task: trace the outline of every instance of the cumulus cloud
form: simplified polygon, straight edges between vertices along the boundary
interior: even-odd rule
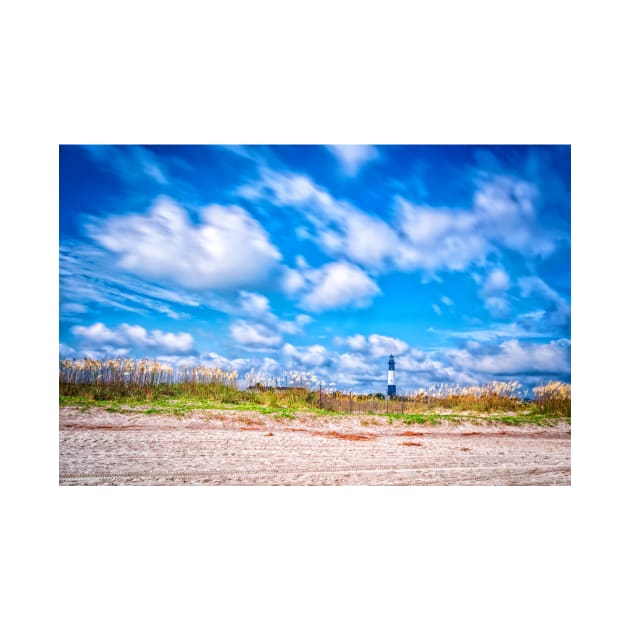
[[[557,374],[566,375],[570,374],[570,344],[568,340],[562,339],[543,344],[526,343],[515,340],[508,340],[496,345],[490,344],[473,349],[451,350],[444,354],[456,368],[492,375],[498,377],[514,375],[549,374]]]
[[[388,223],[379,218],[362,212],[347,202],[335,199],[324,189],[318,186],[308,176],[291,173],[284,173],[265,168],[261,172],[259,180],[239,189],[238,193],[245,198],[253,200],[266,199],[273,203],[297,209],[314,230],[314,234],[302,227],[301,236],[315,241],[320,248],[332,256],[342,255],[352,261],[370,267],[380,267],[385,260],[393,255],[398,241],[395,232]]]
[[[312,317],[304,313],[299,313],[292,319],[283,320],[272,312],[268,297],[264,295],[248,291],[239,291],[237,295],[231,299],[223,298],[213,298],[210,302],[212,307],[228,314],[238,316],[240,319],[232,324],[231,332],[233,337],[240,345],[256,347],[271,347],[279,345],[284,334],[301,334],[305,326],[312,321]],[[262,342],[262,336],[266,336],[267,342]]]
[[[345,341],[350,348],[355,351],[360,351],[365,350],[369,347],[369,343],[365,337],[361,334],[357,334],[347,338]],[[343,343],[343,340],[340,341]]]
[[[343,382],[357,383],[361,380],[372,380],[378,377],[379,372],[383,372],[382,368],[380,369],[364,355],[353,353],[343,353],[338,357],[337,367],[341,375],[337,379]]]
[[[409,347],[407,343],[399,339],[375,334],[371,334],[368,338],[371,354],[375,357],[383,357],[392,354],[397,355],[407,351]]]
[[[283,341],[284,335],[294,335],[303,334],[305,326],[313,321],[312,316],[300,312],[290,319],[282,319],[272,311],[270,302],[266,295],[250,291],[242,290],[233,295],[215,296],[208,299],[209,305],[214,309],[237,318],[230,325],[230,336],[240,347],[254,351],[279,348]]]
[[[243,320],[237,320],[230,325],[230,333],[233,340],[240,345],[254,350],[267,349],[279,346],[282,341],[282,336],[267,325],[260,323],[247,322]]]
[[[488,239],[528,257],[547,256],[555,250],[558,235],[541,228],[536,220],[536,204],[539,194],[538,189],[532,183],[507,175],[482,174],[473,201],[473,206],[479,228],[483,229]]]
[[[501,294],[509,288],[510,284],[510,276],[502,269],[498,268],[492,270],[488,275],[482,289],[482,294],[488,296]]]
[[[358,267],[349,263],[340,261],[329,263],[320,268],[308,270],[303,273],[306,288],[300,299],[300,306],[306,310],[317,312],[349,306],[356,307],[364,307],[369,305],[376,296],[381,294],[380,289],[368,274]]]
[[[239,293],[240,301],[239,308],[252,317],[257,317],[267,315],[270,311],[269,299],[264,295],[246,291],[242,291]]]
[[[478,178],[470,209],[438,208],[414,205],[402,198],[398,198],[399,224],[407,242],[401,253],[401,265],[412,268],[463,270],[473,263],[483,263],[490,252],[503,247],[529,257],[543,257],[553,253],[561,236],[540,226],[537,220],[536,203],[539,195],[536,186],[517,177],[482,173]]]
[[[301,213],[309,227],[299,227],[301,237],[313,240],[323,251],[332,256],[342,256],[369,269],[382,270],[387,265],[406,271],[420,270],[429,275],[441,270],[462,271],[474,264],[485,264],[489,255],[504,248],[517,252],[527,257],[545,257],[555,250],[560,235],[539,226],[536,214],[537,188],[532,184],[512,176],[479,174],[469,208],[443,208],[414,204],[400,196],[396,198],[395,213],[390,222],[362,211],[348,202],[335,198],[305,175],[276,171],[263,166],[259,179],[240,188],[237,193],[250,200],[266,200],[276,205],[293,208]]]
[[[305,287],[306,282],[303,274],[296,270],[284,266],[280,281],[280,285],[282,289],[286,294],[291,295],[295,294]]]
[[[288,334],[297,334],[302,332],[305,325],[310,323],[314,320],[309,316],[305,314],[299,314],[292,320],[277,320],[277,328],[282,332]]]
[[[100,219],[92,218],[87,224],[88,234],[98,243],[116,256],[118,268],[145,278],[170,282],[189,289],[234,289],[257,285],[266,279],[281,259],[281,254],[271,242],[261,225],[240,207],[212,205],[201,210],[199,225],[192,223],[187,212],[174,202],[166,198],[160,198],[146,214],[115,215]]]
[[[417,269],[423,269],[431,271],[445,270],[460,271],[466,269],[474,262],[478,263],[484,261],[490,250],[491,245],[478,228],[476,217],[473,212],[446,208],[438,209],[428,206],[417,206],[399,197],[397,201],[397,224],[402,236],[397,251],[396,262],[400,269],[409,271]]]
[[[506,271],[501,268],[495,268],[489,272],[478,294],[484,298],[484,306],[490,313],[492,317],[499,318],[507,316],[510,311],[510,304],[506,292],[510,287],[511,283],[510,278]],[[481,280],[478,276],[476,281],[480,282]]]
[[[344,344],[355,352],[364,352],[375,358],[389,356],[390,354],[397,355],[403,354],[409,349],[409,345],[402,340],[395,338],[377,334],[370,334],[367,338],[361,334],[357,334],[346,338],[337,338],[337,343]]]
[[[311,318],[305,315],[299,315],[292,321],[285,321],[275,318],[256,322],[256,321],[237,320],[230,325],[230,333],[233,340],[239,345],[254,351],[270,349],[279,347],[283,340],[283,334],[298,334],[302,332],[303,326],[310,322]]]
[[[177,353],[184,353],[193,350],[194,340],[191,334],[185,332],[177,333],[165,333],[160,330],[149,331],[138,325],[121,324],[113,330],[102,323],[98,322],[90,326],[82,326],[76,325],[71,328],[72,333],[82,346],[89,347],[96,349],[107,346],[113,348],[120,348],[124,346],[125,352],[131,349],[144,350],[149,349],[157,351]]]
[[[423,353],[415,353],[412,351],[407,355],[403,355],[397,359],[397,374],[403,375],[403,381],[408,387],[413,384],[413,390],[431,383],[473,384],[475,380],[474,376],[466,372],[458,370],[442,361]]]
[[[336,158],[340,163],[342,170],[347,176],[352,177],[356,176],[364,165],[368,162],[379,158],[379,153],[375,147],[368,145],[329,145],[327,148]]]
[[[287,343],[283,346],[282,351],[284,357],[293,360],[292,364],[296,363],[309,369],[321,367],[330,363],[329,352],[324,346],[317,344],[299,348]]]

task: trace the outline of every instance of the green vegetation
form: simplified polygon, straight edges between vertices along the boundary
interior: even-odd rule
[[[401,420],[405,425],[418,424],[427,424],[427,423],[435,425],[439,424],[443,421],[455,421],[459,419],[455,416],[450,414],[443,414],[441,415],[436,413],[422,414],[407,414],[393,413],[387,415],[391,418]]]
[[[172,368],[147,360],[120,359],[103,361],[86,359],[78,361],[62,361],[60,365],[60,406],[74,406],[84,409],[99,407],[109,412],[183,415],[194,410],[211,410],[222,409],[272,414],[277,419],[294,419],[297,412],[306,412],[320,415],[357,414],[387,417],[390,424],[395,419],[407,424],[437,424],[443,422],[494,422],[511,425],[530,424],[545,426],[571,417],[570,385],[553,381],[534,389],[535,401],[525,401],[519,393],[522,386],[518,382],[502,383],[495,382],[479,387],[438,386],[409,397],[386,399],[382,396],[339,392],[331,393],[299,387],[273,388],[259,386],[243,389],[236,388],[237,378],[236,372],[225,372],[217,368],[180,368],[176,379]]]
[[[84,410],[91,408],[99,408],[111,413],[143,413],[149,415],[160,414],[182,416],[196,410],[220,410],[249,411],[272,415],[276,420],[295,419],[298,412],[329,416],[344,415],[348,412],[319,408],[316,401],[297,400],[286,392],[263,392],[266,396],[257,397],[258,392],[237,392],[227,397],[230,401],[244,394],[250,394],[249,402],[243,395],[243,401],[228,402],[217,392],[207,390],[197,395],[182,393],[179,396],[169,388],[161,393],[153,391],[147,397],[137,393],[131,396],[122,395],[111,400],[104,400],[95,396],[89,387],[82,392],[71,395],[60,394],[59,400],[60,406],[72,406]],[[363,414],[373,416],[378,415],[386,417],[390,425],[395,419],[406,425],[423,424],[437,425],[443,422],[454,423],[469,422],[473,424],[492,423],[511,425],[532,424],[540,426],[552,426],[561,420],[570,422],[570,416],[563,416],[557,413],[541,413],[535,403],[531,403],[508,415],[497,410],[493,413],[477,413],[473,409],[464,414],[433,410],[423,413],[374,413],[370,411]],[[268,400],[271,405],[250,401],[254,399]],[[272,393],[276,396],[267,396]]]

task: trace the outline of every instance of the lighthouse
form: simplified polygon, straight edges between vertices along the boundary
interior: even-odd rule
[[[389,361],[388,373],[387,386],[387,396],[391,397],[396,395],[395,374],[395,365],[394,356],[390,354]]]

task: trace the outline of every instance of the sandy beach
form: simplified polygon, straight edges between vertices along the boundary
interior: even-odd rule
[[[300,412],[290,419],[276,415],[224,410],[196,411],[184,416],[109,413],[99,409],[82,410],[64,406],[60,411],[59,439],[60,457],[59,485],[571,485],[570,425],[563,423],[554,427],[522,426],[482,423],[477,419],[467,422],[432,425],[405,425],[395,419],[390,425],[385,417],[352,415],[346,416],[322,416]]]

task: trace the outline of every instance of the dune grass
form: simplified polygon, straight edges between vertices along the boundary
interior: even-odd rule
[[[73,388],[73,394],[60,394],[59,401],[60,406],[70,406],[82,409],[99,408],[107,412],[157,414],[183,416],[196,410],[231,410],[243,412],[255,412],[273,416],[277,419],[295,419],[297,413],[306,413],[332,417],[348,414],[344,411],[318,408],[316,398],[285,392],[231,392],[225,397],[223,389],[208,388],[196,393],[180,392],[170,387],[161,391],[152,391],[144,395],[141,391],[128,394],[121,392],[108,398],[101,394],[96,397],[89,387]],[[354,410],[359,415],[386,417],[389,423],[399,421],[406,425],[425,424],[437,425],[445,422],[458,424],[465,421],[475,423],[497,423],[515,426],[523,424],[532,424],[540,426],[551,426],[561,421],[570,422],[570,415],[564,415],[553,410],[543,412],[534,401],[520,406],[518,411],[507,413],[501,409],[478,411],[474,409],[460,408],[458,412],[446,407],[432,409],[419,413],[378,412]]]
[[[542,425],[570,419],[571,413],[570,385],[553,382],[534,388],[535,400],[525,400],[518,394],[522,387],[517,381],[506,383],[496,382],[474,387],[442,386],[419,391],[413,396],[385,399],[381,394],[354,394],[350,392],[325,392],[298,386],[279,388],[259,386],[242,389],[237,388],[237,374],[216,368],[183,368],[176,374],[169,367],[150,360],[119,359],[103,361],[86,360],[63,361],[60,366],[59,398],[60,406],[74,406],[84,409],[96,407],[112,412],[142,412],[148,414],[163,414],[183,415],[192,411],[223,409],[273,414],[277,418],[293,419],[299,411],[329,416],[352,414],[384,416],[391,422],[399,420],[406,424],[436,424],[441,422],[488,421],[514,425],[526,423]]]

